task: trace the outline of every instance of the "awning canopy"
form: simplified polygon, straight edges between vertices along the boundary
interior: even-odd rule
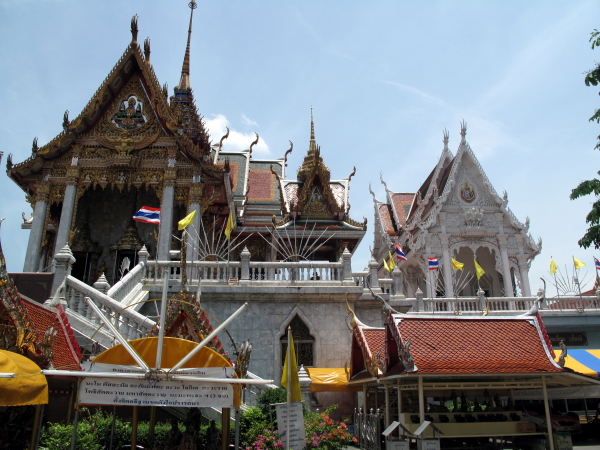
[[[0,350],[0,374],[15,375],[9,378],[0,377],[0,406],[16,406],[46,404],[48,403],[48,384],[45,376],[41,374],[41,368],[31,360],[17,353],[5,350]]]
[[[313,392],[355,392],[362,391],[362,386],[351,386],[347,385],[349,376],[344,368],[305,368],[311,380],[310,391]]]
[[[573,370],[576,372],[595,378],[599,378],[600,368],[600,350],[593,350],[569,349],[565,361],[565,367]],[[561,352],[555,352],[556,356],[555,360],[557,361]]]

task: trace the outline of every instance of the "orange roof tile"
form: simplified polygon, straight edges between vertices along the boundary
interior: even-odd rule
[[[379,205],[379,215],[382,229],[389,235],[395,235],[397,234],[394,229],[392,220],[391,215],[390,206],[385,204]]]
[[[76,371],[81,370],[79,362],[82,356],[76,338],[65,313],[60,306],[56,309],[42,305],[21,297],[21,301],[29,316],[37,334],[37,342],[40,343],[44,337],[44,334],[51,326],[58,331],[54,340],[53,347],[53,351],[54,357],[52,362],[55,369],[64,370],[72,370]]]
[[[395,193],[391,195],[391,205],[394,211],[398,226],[401,227],[405,224],[412,204],[414,199],[415,195],[414,193]]]
[[[474,373],[543,373],[564,371],[551,360],[554,356],[550,342],[539,313],[537,316],[500,318],[478,317],[441,318],[400,316],[394,315],[393,326],[397,327],[402,342],[411,341],[410,350],[419,373],[459,374]]]

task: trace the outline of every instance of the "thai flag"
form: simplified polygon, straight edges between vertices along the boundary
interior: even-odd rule
[[[439,266],[439,262],[438,262],[437,258],[428,258],[428,262],[429,270],[437,270]]]
[[[155,208],[144,206],[138,211],[134,214],[133,218],[135,221],[156,224],[160,224],[160,208]]]
[[[408,259],[402,250],[400,245],[399,244],[395,244],[396,250],[395,249],[396,256],[398,260],[406,261]]]
[[[600,261],[596,258],[594,256],[594,261],[596,270],[600,270]]]

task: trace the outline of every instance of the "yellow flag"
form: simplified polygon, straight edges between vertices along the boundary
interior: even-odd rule
[[[573,258],[573,262],[574,262],[575,269],[580,269],[581,267],[586,266],[586,264],[579,260],[575,258]]]
[[[478,264],[476,260],[474,260],[474,263],[476,275],[478,280],[480,280],[480,279],[485,273],[484,269]]]
[[[288,389],[288,364],[291,365],[290,369],[291,375],[289,391],[290,391],[290,402],[298,402],[302,401],[299,380],[298,373],[297,360],[296,360],[294,344],[291,329],[288,329],[289,342],[282,374],[281,383],[282,387]]]
[[[232,231],[235,225],[234,223],[232,211],[230,211],[229,216],[227,222],[226,229],[225,227],[224,234],[225,234],[227,239],[229,240],[231,235],[231,231]]]
[[[452,269],[455,270],[463,270],[464,264],[459,262],[453,258],[451,259]]]
[[[557,272],[558,268],[556,263],[554,259],[552,258],[551,257],[550,266],[550,274],[554,274],[553,275]]]
[[[388,252],[389,256],[389,261],[388,266],[390,270],[389,269],[390,273],[396,266],[396,265],[392,256],[391,252]]]
[[[382,262],[383,262],[384,269],[388,272],[390,272],[390,269],[385,258],[384,258]]]
[[[178,223],[178,230],[182,230],[192,223],[196,214],[196,209],[189,214],[181,220]]]

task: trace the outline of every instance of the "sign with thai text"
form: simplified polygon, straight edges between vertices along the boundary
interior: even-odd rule
[[[293,402],[287,403],[275,404],[278,423],[278,429],[281,441],[286,449],[287,448],[294,450],[303,450],[306,444],[305,441],[305,430],[303,416],[302,402]],[[288,420],[289,422],[289,448],[287,445],[288,440],[287,436],[288,432]]]
[[[79,391],[79,404],[108,405],[152,406],[173,407],[202,407],[229,408],[233,407],[233,388],[232,384],[212,383],[207,383],[199,381],[177,381],[169,380],[153,381],[118,378],[86,377],[82,379]]]
[[[418,448],[420,450],[440,450],[440,440],[438,439],[419,439],[417,440]]]
[[[558,347],[562,340],[567,347],[572,346],[587,346],[588,342],[586,332],[562,332],[558,333],[548,333],[553,347]]]
[[[96,377],[92,376],[82,378],[79,393],[78,402],[82,404],[108,405],[155,406],[170,407],[202,407],[229,408],[233,407],[234,390],[232,384],[204,382],[200,378],[234,378],[233,367],[219,368],[204,368],[182,369],[176,375],[199,377],[197,380],[153,380],[120,378],[118,374],[123,373],[143,373],[143,368],[132,366],[90,363],[83,366],[83,370],[91,372],[115,373],[115,377]]]

